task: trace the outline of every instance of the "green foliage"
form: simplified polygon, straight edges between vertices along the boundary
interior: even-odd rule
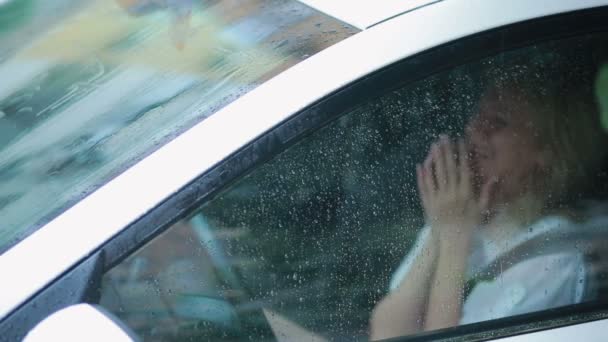
[[[600,117],[602,126],[605,131],[608,131],[608,64],[603,65],[598,74],[595,91],[596,91],[596,96],[598,103],[600,111]]]

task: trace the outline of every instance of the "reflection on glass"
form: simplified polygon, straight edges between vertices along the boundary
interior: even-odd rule
[[[597,62],[607,39],[605,34],[558,41],[506,53],[445,71],[360,105],[244,177],[105,275],[101,303],[119,316],[147,340],[191,338],[238,340],[364,340],[416,334],[423,331],[499,318],[605,298],[608,293],[608,225],[607,150],[602,148],[608,141],[596,103]],[[188,269],[187,275],[168,277],[176,269]],[[150,297],[150,308],[135,305]],[[203,313],[213,311],[222,320],[214,320]],[[193,285],[175,284],[183,279]]]
[[[277,73],[353,33],[353,29],[294,1],[249,0],[245,1],[155,0],[62,0],[52,1],[30,0],[0,2],[0,18],[14,18],[0,23],[0,185],[0,211],[3,221],[0,231],[0,252],[153,150]]]

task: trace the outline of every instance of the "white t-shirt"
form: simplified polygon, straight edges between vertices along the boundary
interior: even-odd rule
[[[464,302],[461,324],[471,323],[531,312],[581,302],[586,284],[584,254],[575,248],[565,248],[564,250],[523,259],[516,264],[499,271],[496,278],[485,281],[478,281]],[[570,230],[576,225],[566,218],[555,216],[548,216],[538,221],[526,230],[522,230],[506,240],[494,241],[476,233],[471,254],[468,261],[467,273],[470,279],[478,272],[483,270],[499,257],[525,242],[544,234]],[[430,234],[430,227],[425,227],[420,233],[411,251],[404,259],[393,275],[390,285],[391,291],[399,286],[411,267],[415,259],[422,251]]]

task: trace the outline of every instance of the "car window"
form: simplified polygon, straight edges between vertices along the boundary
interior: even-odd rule
[[[608,236],[608,208],[606,182],[608,127],[602,125],[605,71],[607,34],[593,34],[528,46],[441,71],[351,107],[336,120],[308,136],[226,188],[104,275],[101,304],[116,314],[146,340],[222,339],[231,340],[360,340],[406,336],[458,325],[480,322],[601,299],[607,294],[605,248]]]
[[[0,230],[0,253],[115,176],[180,133],[273,76],[313,54],[353,34],[353,28],[297,2],[289,0],[205,1],[109,0],[5,0],[0,2],[0,162],[0,214],[3,220]]]

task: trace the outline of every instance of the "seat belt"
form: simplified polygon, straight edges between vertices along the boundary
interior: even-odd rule
[[[608,230],[600,240],[598,232],[592,231],[570,231],[552,232],[541,234],[521,244],[498,257],[468,280],[465,284],[464,298],[467,299],[473,289],[479,282],[496,280],[500,275],[519,263],[536,257],[560,253],[567,251],[583,254],[585,265],[587,269],[585,273],[586,282],[583,296],[584,300],[594,297],[596,292],[608,293]],[[595,284],[596,280],[605,279],[602,284]]]

